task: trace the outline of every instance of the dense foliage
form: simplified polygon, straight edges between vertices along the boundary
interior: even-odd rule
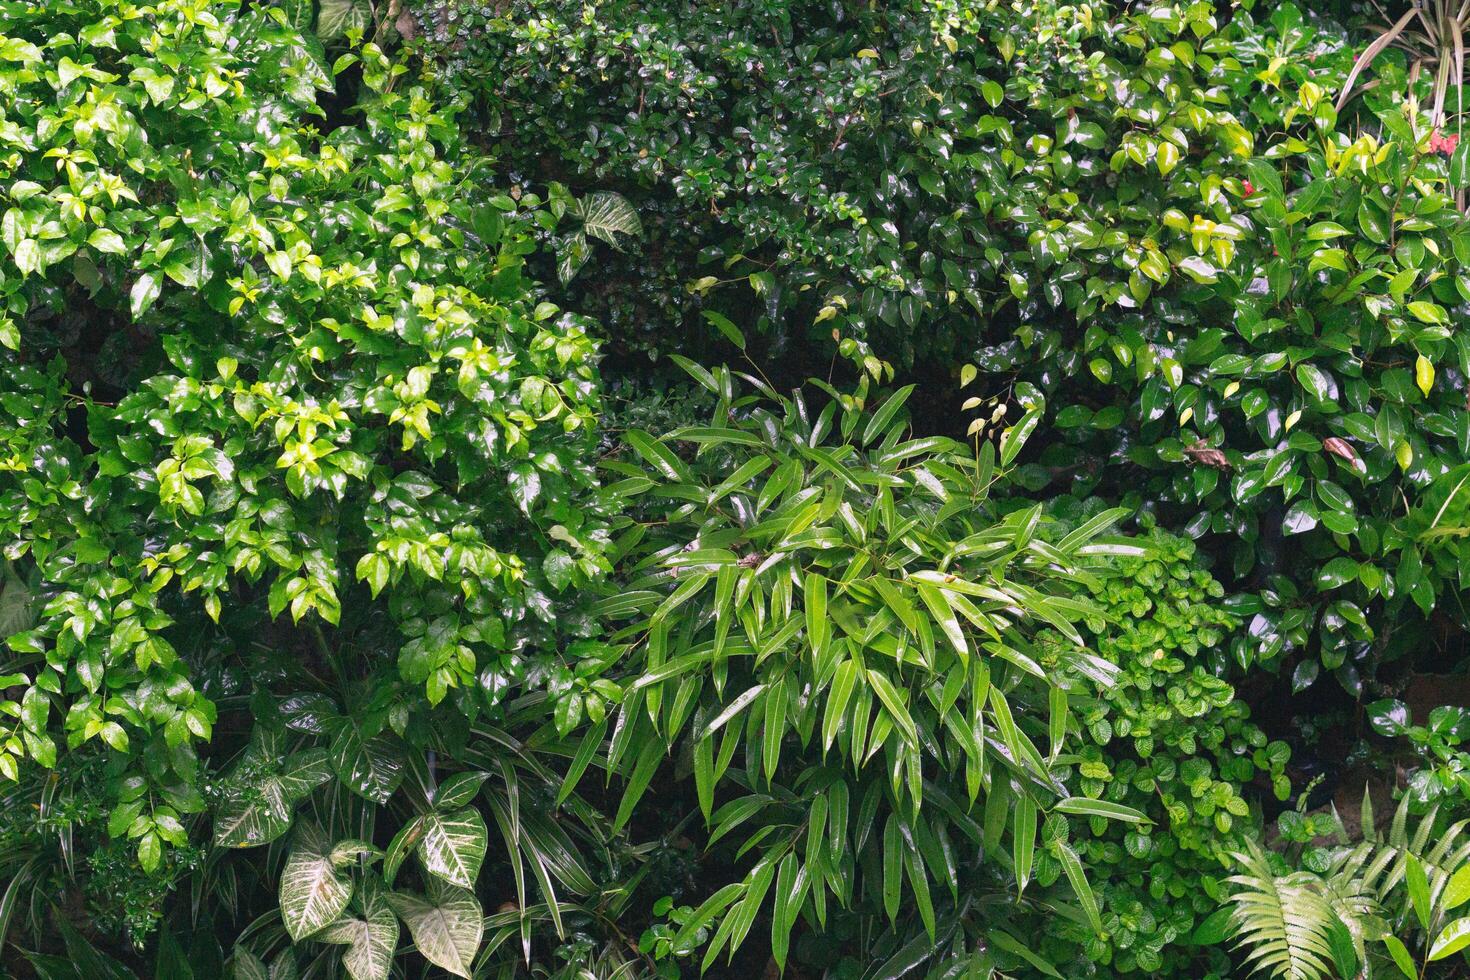
[[[1470,975],[1470,765],[1463,592],[1470,583],[1470,343],[1455,326],[1470,307],[1470,143],[1460,142],[1461,19],[1443,3],[1392,12],[1385,27],[1346,4],[1064,3],[1053,0],[781,0],[717,5],[619,0],[0,0],[0,973],[26,978],[697,977],[1361,977]]]

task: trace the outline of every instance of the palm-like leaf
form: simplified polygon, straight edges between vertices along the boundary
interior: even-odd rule
[[[1251,948],[1246,961],[1253,971],[1266,971],[1284,980],[1318,980],[1330,976],[1331,953],[1328,934],[1337,915],[1320,878],[1308,872],[1294,872],[1280,877],[1274,874],[1260,846],[1249,840],[1244,851],[1234,855],[1243,870],[1228,880],[1239,889],[1230,899],[1235,905],[1234,919],[1239,933],[1238,945]]]

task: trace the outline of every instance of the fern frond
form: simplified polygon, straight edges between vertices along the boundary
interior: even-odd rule
[[[1245,962],[1253,972],[1267,971],[1281,980],[1321,980],[1331,975],[1331,956],[1328,934],[1337,914],[1321,879],[1308,872],[1294,872],[1280,877],[1274,874],[1261,847],[1252,841],[1246,841],[1246,851],[1232,855],[1243,870],[1228,880],[1238,889],[1231,897],[1239,946],[1250,948]]]

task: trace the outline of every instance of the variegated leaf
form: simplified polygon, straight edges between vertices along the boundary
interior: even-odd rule
[[[402,893],[389,893],[387,901],[408,926],[417,950],[432,963],[458,976],[470,978],[470,968],[481,941],[483,930],[483,910],[472,892],[445,883],[435,878],[429,878],[427,895],[423,897]]]
[[[481,816],[476,810],[467,808],[449,814],[429,813],[422,818],[422,835],[419,840],[417,851],[428,872],[464,889],[472,887],[485,857],[487,846],[487,829]]]
[[[321,942],[350,945],[343,955],[343,965],[353,980],[384,980],[388,977],[399,936],[398,920],[377,881],[371,877],[363,882],[359,895],[362,915],[344,917],[331,924],[315,938]]]
[[[296,833],[293,849],[287,859],[280,883],[280,911],[288,933],[295,942],[321,930],[340,916],[352,894],[352,881],[333,864],[330,846],[319,828],[307,822]]]

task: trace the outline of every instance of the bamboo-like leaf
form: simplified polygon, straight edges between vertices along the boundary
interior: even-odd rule
[[[897,813],[892,813],[888,816],[883,835],[882,872],[882,891],[884,908],[891,923],[896,920],[902,891],[903,871],[903,843]]]
[[[870,687],[882,703],[888,715],[899,728],[911,745],[916,745],[918,741],[917,729],[909,713],[903,703],[901,695],[887,676],[876,670],[868,669],[865,673]]]
[[[1103,927],[1099,908],[1078,856],[1067,843],[1056,842],[1050,845],[1059,861],[1095,932],[1099,935],[1103,935]]]
[[[1061,812],[1089,816],[1097,816],[1132,823],[1146,823],[1150,820],[1145,814],[1133,808],[1111,802],[1081,797],[1069,797],[1058,802],[1053,809]]]
[[[896,413],[908,399],[915,389],[915,385],[908,385],[895,392],[875,411],[864,428],[861,438],[861,443],[866,446],[885,431]]]
[[[1440,932],[1431,947],[1427,959],[1432,962],[1445,958],[1470,946],[1470,917],[1464,917],[1448,923]]]
[[[846,707],[860,675],[860,669],[857,663],[849,659],[844,661],[836,669],[828,695],[822,729],[824,752],[829,750],[842,724]]]
[[[1013,812],[1012,845],[1014,872],[1018,886],[1018,894],[1023,893],[1030,879],[1030,875],[1033,864],[1037,823],[1037,810],[1035,802],[1027,795],[1023,793],[1015,801]]]

